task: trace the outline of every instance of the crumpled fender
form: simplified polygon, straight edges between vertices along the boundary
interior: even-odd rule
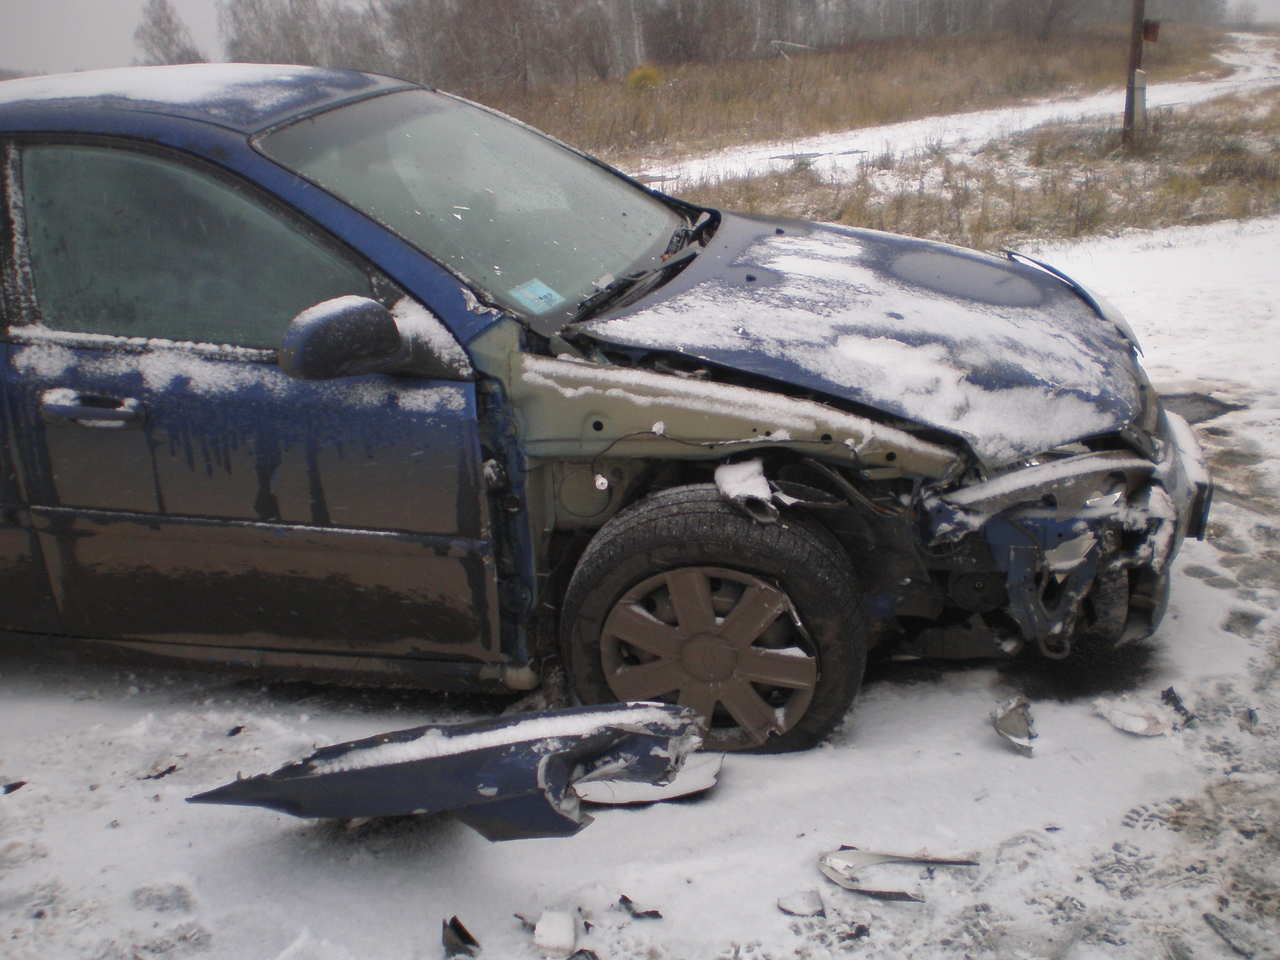
[[[242,779],[188,798],[188,802],[259,806],[301,817],[328,818],[376,817],[449,812],[490,840],[571,836],[593,819],[582,811],[573,784],[598,779],[668,782],[701,743],[701,718],[689,708],[653,702],[571,708],[454,725],[426,725],[320,748],[306,758],[268,773]]]

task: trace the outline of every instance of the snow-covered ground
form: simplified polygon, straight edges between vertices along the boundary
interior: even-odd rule
[[[888,153],[908,157],[926,151],[960,151],[1046,123],[1123,115],[1125,94],[1122,87],[1086,96],[1033,100],[1015,106],[921,119],[839,133],[738,147],[675,162],[659,160],[637,166],[632,172],[661,180],[663,191],[678,194],[701,182],[756,175],[787,169],[799,159],[810,163],[814,170],[831,179],[855,178],[866,158]],[[1236,47],[1219,56],[1234,72],[1220,80],[1150,84],[1147,97],[1148,109],[1189,105],[1229,94],[1247,95],[1252,88],[1280,84],[1280,51],[1273,36],[1232,34]]]
[[[441,920],[457,914],[493,958],[536,958],[533,937],[511,915],[574,911],[594,925],[580,940],[603,959],[936,957],[1233,957],[1224,934],[1247,954],[1276,957],[1280,933],[1280,311],[1280,217],[1049,246],[1039,253],[1120,305],[1142,338],[1152,379],[1166,392],[1200,391],[1241,407],[1199,425],[1220,486],[1210,542],[1187,544],[1177,563],[1171,612],[1155,637],[1098,668],[897,665],[872,675],[846,724],[820,748],[793,756],[728,758],[719,787],[700,800],[604,811],[576,838],[491,844],[448,818],[417,818],[345,828],[253,809],[186,805],[185,796],[305,755],[316,745],[475,713],[422,698],[248,684],[221,674],[122,669],[19,650],[0,659],[0,783],[27,781],[0,799],[0,956],[18,958],[208,957],[325,960],[439,957]],[[818,873],[818,856],[842,844],[889,851],[976,856],[978,867],[879,867],[867,884],[917,892],[925,903],[881,903],[841,890]],[[1152,738],[1132,737],[1093,714],[1098,696],[1156,708],[1170,686],[1200,719],[1179,732]],[[1039,737],[1034,757],[1020,756],[994,734],[987,718],[994,703],[1020,692],[1030,697]],[[819,890],[827,916],[799,919],[779,912],[777,899],[805,890]],[[616,906],[621,893],[663,918],[636,919]]]

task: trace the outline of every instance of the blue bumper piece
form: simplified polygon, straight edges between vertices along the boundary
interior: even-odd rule
[[[321,748],[304,760],[188,798],[188,802],[258,806],[308,818],[354,818],[449,812],[490,840],[571,836],[592,820],[582,810],[572,784],[595,779],[636,780],[664,784],[677,774],[686,756],[699,748],[702,732],[700,718],[690,709],[673,705],[638,703],[564,709],[456,725],[427,725]]]

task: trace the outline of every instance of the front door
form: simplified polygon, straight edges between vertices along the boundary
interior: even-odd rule
[[[497,659],[496,591],[481,475],[474,383],[375,375],[324,382],[292,381],[277,368],[273,350],[293,314],[328,297],[354,293],[392,301],[399,294],[353,255],[309,230],[243,186],[184,157],[106,144],[30,144],[9,153],[25,222],[27,323],[10,327],[6,390],[35,530],[65,630],[71,633],[177,643],[366,656]]]

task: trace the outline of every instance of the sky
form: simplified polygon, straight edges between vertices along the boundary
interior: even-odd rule
[[[140,20],[143,0],[0,0],[3,9],[4,30],[0,30],[0,68],[30,72],[61,72],[79,69],[129,65],[139,54],[133,42],[133,32]],[[171,0],[179,14],[190,29],[197,44],[207,55],[216,58],[220,55],[215,0]],[[1280,0],[1253,0],[1262,19],[1280,20]],[[1149,3],[1149,10],[1158,5],[1158,0]]]
[[[5,28],[0,31],[0,68],[30,72],[61,72],[81,69],[129,65],[140,54],[133,42],[133,32],[140,21],[144,0],[0,0]],[[179,15],[190,29],[198,47],[211,57],[220,55],[215,0],[170,0]]]

